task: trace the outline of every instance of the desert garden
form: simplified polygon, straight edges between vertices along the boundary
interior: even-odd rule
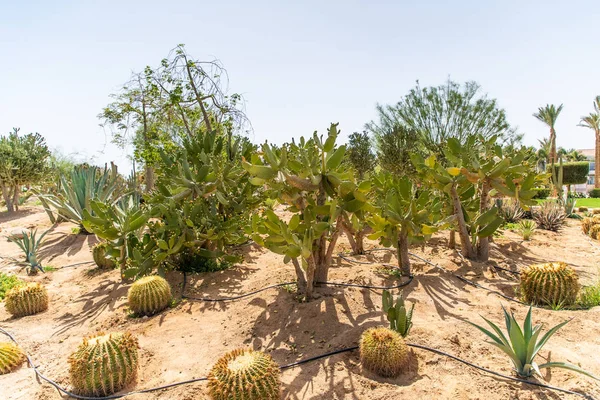
[[[255,144],[244,133],[249,125],[241,95],[226,93],[225,71],[221,63],[196,60],[179,45],[159,64],[133,76],[98,115],[117,143],[134,143],[134,169],[125,175],[114,165],[71,164],[54,158],[41,135],[15,132],[0,138],[0,181],[5,209],[0,218],[0,398],[17,399],[99,398],[188,399],[387,399],[391,398],[526,399],[599,398],[600,258],[600,208],[595,208],[596,189],[582,199],[569,188],[587,178],[589,167],[569,151],[557,149],[554,123],[562,107],[544,106],[533,115],[550,127],[550,138],[537,149],[524,146],[503,110],[472,81],[462,85],[450,81],[438,87],[415,87],[395,105],[377,107],[378,118],[341,143],[343,122],[281,144]],[[578,121],[600,136],[600,97],[594,101],[594,112]]]

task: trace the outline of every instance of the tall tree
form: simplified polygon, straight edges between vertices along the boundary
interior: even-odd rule
[[[19,128],[13,128],[13,132],[6,136],[0,138],[0,187],[8,212],[13,212],[18,209],[19,203],[19,196],[23,186],[35,184],[43,180],[48,172],[48,165],[47,161],[50,156],[50,152],[43,137],[37,133],[32,133],[25,135],[19,135]]]
[[[363,133],[355,132],[350,135],[346,148],[346,160],[353,168],[358,175],[359,180],[362,181],[366,175],[374,170],[376,163],[376,157],[371,148],[371,142],[367,131],[361,132]]]
[[[556,143],[556,132],[555,127],[556,121],[561,112],[563,108],[562,104],[557,107],[554,105],[548,104],[544,107],[540,107],[537,113],[534,113],[533,116],[547,125],[550,129],[550,146],[549,161],[556,163],[558,160],[557,156]]]
[[[435,87],[422,88],[419,83],[401,100],[395,105],[377,105],[377,111],[379,115],[379,122],[369,122],[366,127],[376,135],[383,135],[395,129],[399,125],[420,133],[422,145],[429,151],[439,155],[443,154],[444,146],[448,139],[453,138],[457,139],[459,143],[465,143],[468,138],[478,134],[486,138],[496,136],[501,140],[508,140],[516,134],[510,127],[506,119],[505,111],[499,108],[495,99],[491,99],[481,92],[481,87],[475,82],[466,82],[463,86],[449,79],[445,84]]]
[[[421,144],[421,137],[419,132],[398,123],[391,128],[380,129],[371,124],[367,124],[374,134],[378,160],[381,167],[397,176],[402,176],[413,177],[415,170],[410,158],[411,154],[416,153],[423,153],[424,149]]]
[[[600,188],[600,125],[600,113],[596,112],[597,113],[590,113],[589,115],[582,117],[579,126],[588,128],[593,130],[595,135],[595,175],[594,188]],[[598,103],[598,108],[600,108],[600,95],[596,100]]]

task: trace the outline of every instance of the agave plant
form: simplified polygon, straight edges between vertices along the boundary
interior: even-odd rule
[[[85,165],[75,166],[69,177],[61,174],[60,181],[60,189],[58,194],[39,194],[40,199],[47,208],[53,208],[58,215],[63,218],[79,225],[85,233],[91,233],[82,225],[83,215],[83,210],[87,210],[90,214],[94,215],[90,202],[96,200],[105,203],[110,203],[118,197],[119,191],[117,167],[111,163],[111,168],[105,167],[103,172],[99,171],[98,167]]]
[[[558,231],[562,226],[567,215],[565,213],[564,207],[557,203],[552,201],[547,201],[542,203],[539,209],[532,212],[533,217],[539,228],[552,231]]]
[[[520,204],[517,200],[511,199],[495,199],[495,205],[498,209],[498,216],[503,218],[506,223],[515,223],[521,220],[525,213]]]
[[[33,231],[22,231],[22,237],[14,235],[8,238],[10,241],[15,243],[22,249],[25,254],[26,260],[29,264],[28,270],[28,274],[36,274],[38,270],[44,272],[42,267],[39,262],[38,251],[44,237],[49,231],[46,231],[37,238],[37,230]]]
[[[598,380],[600,379],[575,365],[564,362],[549,362],[538,365],[534,360],[536,356],[552,336],[563,326],[569,322],[568,320],[561,323],[552,328],[548,331],[540,338],[543,326],[541,324],[533,326],[532,321],[532,307],[530,307],[521,329],[513,313],[509,314],[503,306],[507,336],[506,336],[498,326],[484,317],[481,317],[485,320],[495,333],[493,333],[487,329],[471,322],[467,322],[478,329],[490,338],[492,341],[488,342],[501,350],[508,355],[512,362],[515,370],[518,376],[526,378],[530,377],[535,374],[541,376],[540,370],[544,368],[561,368],[571,370],[588,376]]]
[[[523,239],[527,241],[530,240],[534,232],[537,227],[536,223],[532,220],[522,220],[518,222],[517,228],[518,232],[522,235]]]

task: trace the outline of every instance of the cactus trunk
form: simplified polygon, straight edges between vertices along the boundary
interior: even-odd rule
[[[456,217],[461,245],[461,248],[463,256],[470,259],[474,259],[476,255],[473,248],[468,231],[461,204],[460,199],[457,192],[456,185],[453,185],[451,189],[451,196],[453,205],[454,213]]]
[[[398,236],[397,247],[397,252],[398,266],[401,270],[402,276],[410,276],[411,274],[410,262],[408,248],[408,237],[406,229],[402,228]]]
[[[488,261],[489,257],[489,237],[479,237],[477,245],[477,259],[480,261]],[[490,189],[489,185],[486,180],[483,184],[481,188],[480,199],[480,216],[489,210],[489,193]]]

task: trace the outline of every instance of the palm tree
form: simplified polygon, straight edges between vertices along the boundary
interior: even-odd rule
[[[594,130],[595,136],[595,167],[594,188],[600,188],[600,121],[600,112],[591,113],[587,116],[582,117],[579,126],[585,127]],[[595,108],[600,108],[600,95],[596,99]]]
[[[549,157],[550,163],[557,162],[556,141],[556,137],[555,124],[558,117],[563,108],[562,104],[557,107],[549,104],[544,107],[540,107],[537,113],[533,114],[534,117],[543,122],[550,128],[550,143],[551,145]]]

